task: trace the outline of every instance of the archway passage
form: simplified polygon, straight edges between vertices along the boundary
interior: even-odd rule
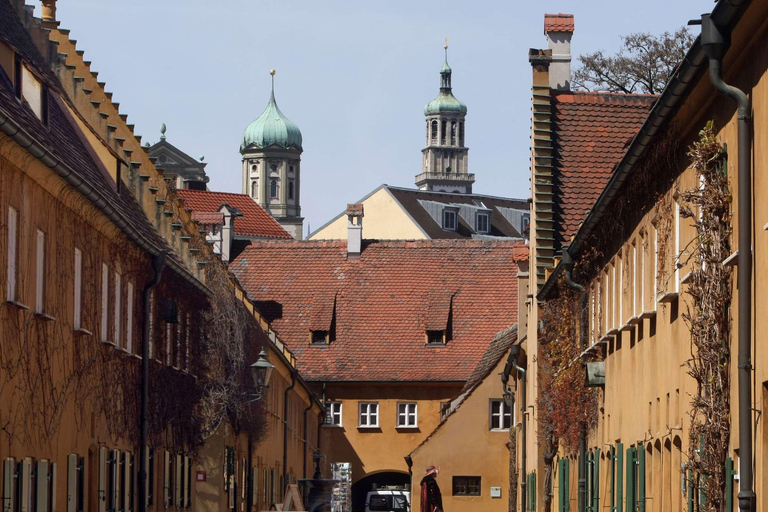
[[[365,508],[366,495],[376,487],[391,486],[398,486],[402,488],[407,485],[410,485],[410,476],[406,473],[391,471],[393,472],[381,472],[370,475],[361,479],[352,485],[352,508],[353,512],[363,512]]]

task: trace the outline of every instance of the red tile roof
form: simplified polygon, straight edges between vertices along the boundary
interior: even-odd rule
[[[554,153],[554,173],[557,192],[555,199],[556,216],[559,225],[558,240],[559,244],[567,244],[603,189],[629,143],[641,126],[657,96],[594,92],[553,91],[552,98]]]
[[[192,219],[202,225],[220,225],[224,223],[224,217],[223,212],[192,212]]]
[[[218,211],[222,204],[226,204],[239,210],[244,215],[235,219],[234,227],[236,235],[265,238],[292,238],[272,216],[247,195],[231,193],[183,189],[177,191],[178,195],[185,200],[185,207],[192,209],[194,213],[205,213]]]
[[[545,26],[544,28],[545,32],[574,32],[574,14],[565,14],[559,13],[557,14],[545,14]]]
[[[517,313],[517,262],[524,258],[515,242],[507,240],[366,241],[359,259],[347,260],[347,241],[255,241],[230,265],[252,300],[269,308],[273,328],[297,356],[299,369],[308,381],[466,381],[498,332],[515,320]],[[426,346],[426,330],[450,324],[451,338],[443,347]],[[330,325],[336,336],[328,345],[310,346],[310,328]]]

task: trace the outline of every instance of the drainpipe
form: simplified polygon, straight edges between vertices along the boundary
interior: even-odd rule
[[[148,443],[148,408],[149,368],[149,346],[151,335],[151,290],[159,284],[166,261],[166,254],[162,252],[153,257],[152,264],[154,275],[152,280],[145,285],[143,292],[143,317],[141,376],[140,431],[140,455],[138,479],[138,493],[139,497],[138,512],[145,512],[147,504],[147,473]]]
[[[289,411],[289,400],[288,396],[290,391],[293,390],[297,381],[297,375],[295,371],[291,371],[291,385],[285,389],[284,396],[284,411],[283,420],[284,424],[283,455],[283,479],[282,494],[285,495],[288,483],[288,439],[289,423],[288,419]]]
[[[521,509],[525,508],[527,493],[527,467],[526,463],[527,451],[527,423],[525,415],[527,411],[526,374],[526,370],[517,364],[520,348],[520,344],[514,344],[510,349],[510,353],[502,379],[505,384],[505,392],[506,390],[506,382],[504,378],[506,376],[507,379],[513,368],[518,372],[518,379],[521,387],[520,391],[522,396],[521,401],[521,409],[523,413],[521,420],[521,469],[520,473],[522,477],[520,480],[521,494]],[[531,491],[536,493],[536,488]]]
[[[587,297],[583,287],[573,281],[572,274],[574,263],[573,258],[566,249],[562,254],[562,263],[565,270],[565,283],[572,289],[579,291],[580,297],[580,318],[581,316],[579,337],[580,345],[580,353],[583,353],[586,348],[586,323],[583,317],[585,310],[586,312]],[[586,424],[583,420],[580,425],[579,440],[578,481],[578,512],[585,512],[586,505]]]
[[[314,404],[313,398],[310,394],[308,406],[304,409],[303,418],[303,435],[304,439],[303,446],[304,444],[303,457],[303,478],[307,479],[307,465],[306,467],[307,460],[308,438],[308,413],[312,408]]]
[[[722,60],[730,44],[730,34],[721,32],[707,13],[701,16],[701,44],[709,60],[709,75],[714,88],[719,92],[736,101],[738,108],[738,218],[739,225],[738,242],[738,298],[739,302],[738,321],[738,378],[740,481],[740,489],[738,494],[739,510],[743,512],[754,511],[756,498],[753,485],[752,392],[751,388],[752,312],[752,210],[751,169],[750,165],[751,147],[750,121],[751,113],[749,99],[743,91],[724,82],[722,76]]]

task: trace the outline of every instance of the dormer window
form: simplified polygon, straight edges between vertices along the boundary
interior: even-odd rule
[[[457,231],[458,221],[458,213],[457,209],[451,208],[444,208],[442,219],[443,229],[453,231]]]
[[[477,212],[476,217],[476,231],[479,233],[490,233],[490,213],[486,212]]]
[[[311,344],[328,344],[329,331],[325,330],[312,330],[311,333]]]
[[[428,345],[445,345],[446,332],[443,330],[429,330],[426,332],[427,342]]]

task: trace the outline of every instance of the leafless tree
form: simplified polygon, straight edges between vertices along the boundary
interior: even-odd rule
[[[637,33],[624,36],[621,49],[614,55],[605,55],[602,50],[579,56],[580,67],[573,74],[572,83],[575,89],[629,93],[659,94],[672,76],[677,67],[694,41],[694,37],[685,26],[672,33],[666,32],[658,36],[648,33]]]

